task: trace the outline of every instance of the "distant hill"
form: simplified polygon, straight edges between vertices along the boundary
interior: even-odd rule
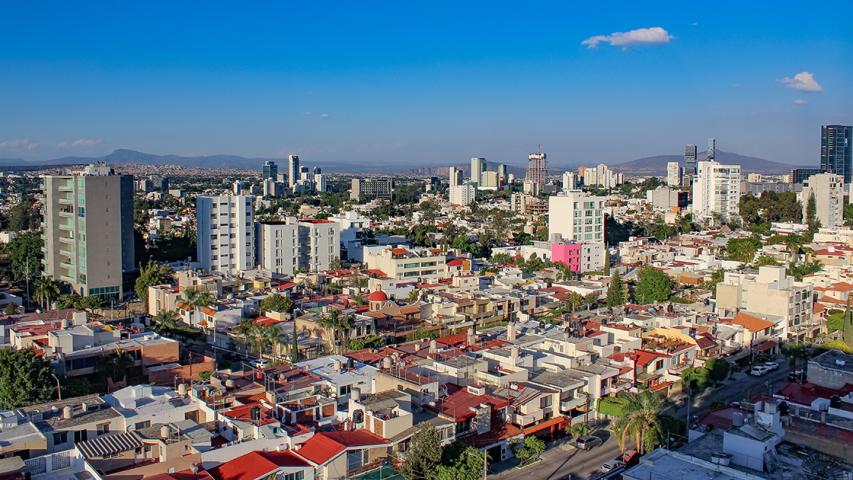
[[[754,172],[768,174],[780,174],[789,173],[791,169],[798,166],[768,160],[756,157],[742,155],[735,153],[717,150],[716,160],[721,163],[740,165],[743,173]],[[683,157],[678,155],[659,155],[657,156],[646,157],[610,166],[612,169],[639,176],[648,175],[666,175],[667,162],[678,162],[683,166]],[[707,152],[699,153],[699,161],[707,159]]]

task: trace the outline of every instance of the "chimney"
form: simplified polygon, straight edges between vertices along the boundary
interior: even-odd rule
[[[71,406],[65,406],[62,411],[62,418],[67,420],[72,418],[73,416],[73,410]]]
[[[510,321],[507,326],[507,341],[513,343],[516,341],[516,327],[515,322],[511,321]]]
[[[472,346],[476,343],[475,330],[473,327],[469,327],[467,331],[466,341],[466,345],[471,346]]]
[[[432,354],[438,353],[437,352],[437,341],[433,339],[433,340],[430,341],[429,348],[429,353]]]
[[[185,397],[187,394],[187,385],[184,383],[180,383],[178,386],[178,391],[177,389],[178,394],[182,397]]]
[[[82,404],[81,402],[81,408],[82,412],[86,412],[88,411],[88,407],[87,403],[83,402]]]

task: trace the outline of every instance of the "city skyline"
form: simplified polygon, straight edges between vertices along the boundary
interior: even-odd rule
[[[361,162],[373,161],[425,165],[464,163],[466,158],[482,156],[496,163],[518,164],[541,143],[555,164],[619,163],[647,156],[678,153],[684,144],[719,138],[724,150],[795,165],[818,164],[821,124],[852,124],[853,101],[844,88],[853,77],[853,67],[836,59],[849,57],[853,46],[841,13],[852,6],[840,1],[831,17],[797,2],[782,2],[769,16],[761,6],[659,4],[652,8],[623,4],[616,20],[601,7],[552,5],[508,13],[501,4],[430,7],[375,5],[337,8],[331,13],[315,6],[273,7],[235,13],[215,4],[200,12],[185,5],[107,8],[97,4],[46,10],[18,4],[1,21],[0,60],[9,74],[0,77],[0,99],[7,114],[0,118],[0,158],[43,160],[69,156],[98,156],[123,147],[158,154],[197,155],[228,154],[279,159],[293,153],[318,161]],[[218,27],[229,17],[231,28]],[[616,130],[621,141],[609,141]]]

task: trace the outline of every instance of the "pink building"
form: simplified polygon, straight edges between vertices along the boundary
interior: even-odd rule
[[[567,266],[572,272],[580,272],[581,268],[580,262],[581,260],[581,243],[551,243],[551,261],[555,263],[560,262]]]

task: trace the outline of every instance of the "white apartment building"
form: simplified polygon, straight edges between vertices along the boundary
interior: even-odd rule
[[[333,262],[340,257],[340,224],[331,220],[309,219],[298,220],[293,216],[281,221],[266,221],[258,222],[257,227],[258,246],[257,250],[258,262],[261,268],[274,273],[292,275],[301,271],[314,272],[329,270]]]
[[[562,179],[562,191],[566,192],[577,189],[577,176],[575,172],[571,171],[563,172]]]
[[[680,166],[679,162],[667,162],[667,174],[666,181],[668,186],[675,187],[679,186],[681,182],[682,170]]]
[[[739,212],[739,202],[741,191],[741,167],[737,165],[723,165],[714,161],[700,161],[698,165],[698,171],[693,184],[693,197],[692,211],[695,219],[708,221],[716,214],[726,220],[736,217]]]
[[[471,184],[463,184],[461,185],[451,186],[449,190],[449,202],[453,205],[457,205],[466,206],[476,201],[476,187]]]
[[[462,171],[455,167],[449,167],[449,187],[457,186],[462,184]]]
[[[624,178],[622,173],[613,171],[603,164],[599,164],[594,168],[587,168],[584,172],[584,185],[591,186],[599,186],[605,188],[614,188],[624,183]]]
[[[399,247],[384,246],[378,247],[370,247],[364,246],[364,259],[369,269],[381,270],[387,277],[397,280],[416,280],[428,278],[438,278],[447,276],[446,253],[430,249],[411,249]]]
[[[605,197],[598,197],[589,195],[579,190],[574,190],[549,197],[548,211],[549,215],[549,240],[554,241],[604,242],[604,209]]]
[[[499,185],[499,179],[497,171],[482,171],[480,178],[480,182],[478,185],[478,189],[487,190],[497,190]]]
[[[785,266],[762,266],[757,273],[748,273],[726,272],[724,280],[717,285],[716,310],[722,316],[732,317],[740,310],[764,315],[780,317],[784,319],[785,340],[805,339],[814,335],[815,328],[819,328],[813,321],[812,303],[813,287],[809,284],[795,281],[793,277],[786,274]]]
[[[474,183],[480,184],[482,181],[482,175],[486,168],[486,159],[481,157],[471,157],[471,172],[470,181]]]
[[[835,228],[844,224],[843,214],[844,206],[844,176],[831,173],[821,173],[810,177],[804,181],[803,189],[798,195],[803,208],[803,223],[807,223],[807,210],[810,197],[814,195],[816,210],[816,219],[820,221],[821,226],[827,228]]]
[[[197,198],[196,210],[197,226],[197,257],[203,269],[212,272],[233,273],[253,269],[255,265],[254,244],[254,196],[230,196],[201,196]]]

